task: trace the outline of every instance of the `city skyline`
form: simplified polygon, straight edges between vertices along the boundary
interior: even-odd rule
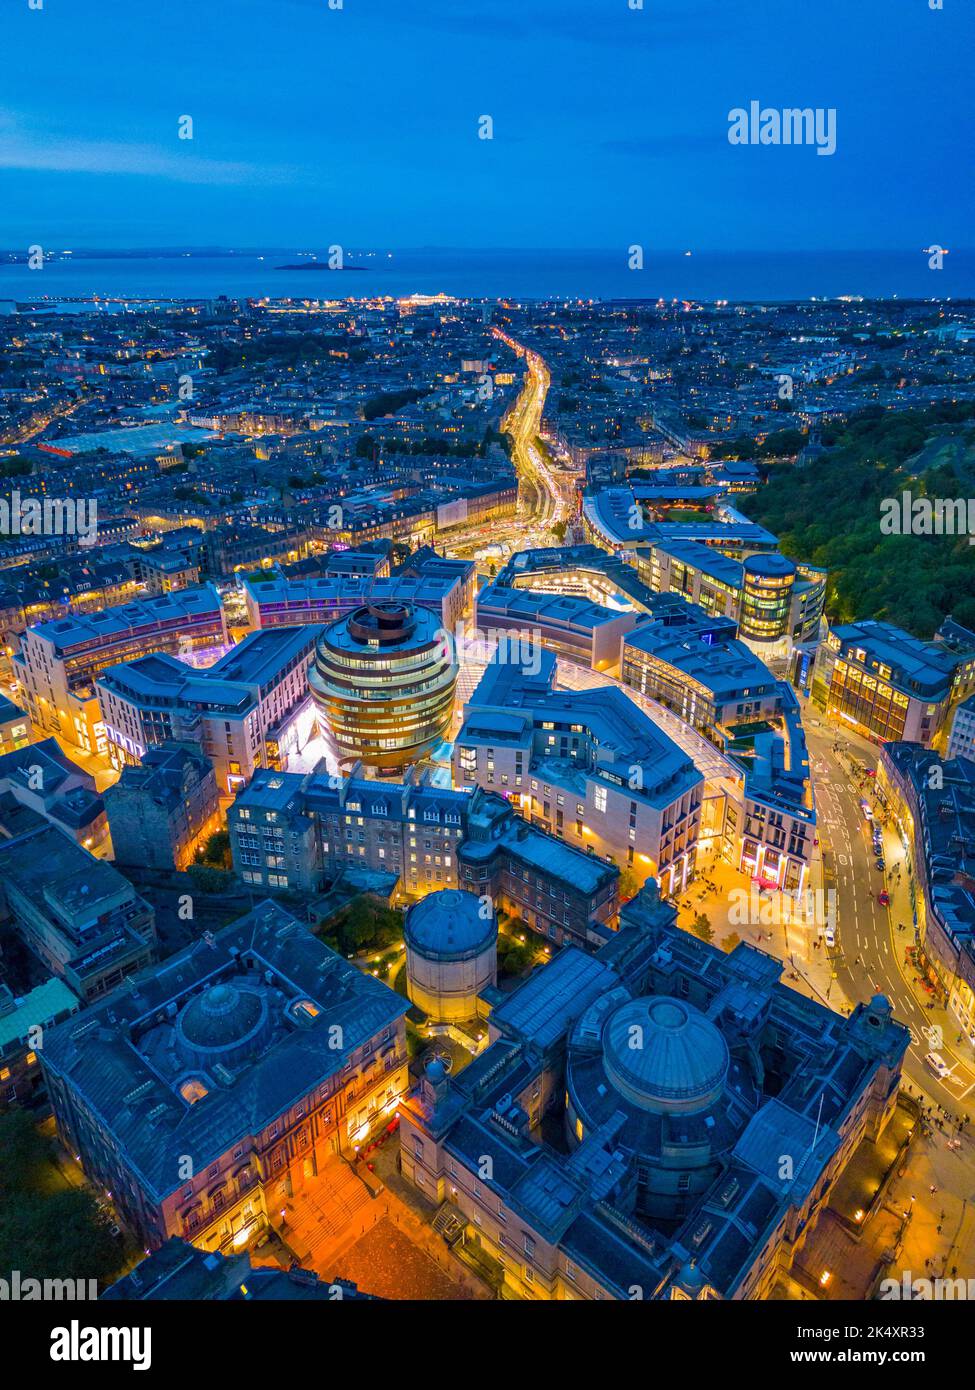
[[[0,1039],[0,1302],[34,1303],[12,1340],[51,1358],[184,1372],[197,1346],[248,1362],[242,1385],[317,1363],[317,1303],[355,1303],[385,1333],[404,1304],[414,1330],[438,1304],[600,1302],[605,1365],[627,1349],[620,1328],[677,1348],[687,1319],[672,1303],[709,1304],[705,1370],[812,1362],[947,1365],[955,1342],[914,1304],[975,1297],[975,201],[970,68],[975,12],[957,0],[737,0],[505,0],[486,8],[403,0],[10,0],[0,19]],[[470,1363],[414,1336],[382,1361],[380,1375]],[[500,1307],[480,1340],[497,1354],[509,1326]]]

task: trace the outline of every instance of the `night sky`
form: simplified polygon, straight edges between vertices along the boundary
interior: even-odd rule
[[[938,12],[925,0],[648,0],[635,12],[622,0],[348,0],[336,11],[324,0],[46,0],[37,12],[24,0],[4,0],[0,22],[0,246],[141,246],[608,247],[638,243],[660,248],[806,250],[971,246],[975,195],[970,64],[975,45],[975,9],[970,0],[947,0]],[[728,142],[728,112],[753,100],[775,107],[836,107],[837,151],[829,158],[808,147],[732,147]],[[494,140],[476,138],[481,115],[494,118]],[[177,139],[178,118],[193,118],[193,140]]]

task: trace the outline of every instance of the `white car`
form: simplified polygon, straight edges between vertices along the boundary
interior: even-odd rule
[[[827,925],[824,929],[824,936],[827,947],[831,948],[835,947],[836,942],[835,927],[831,925]]]
[[[939,1079],[945,1079],[951,1075],[951,1070],[943,1058],[939,1053],[931,1051],[925,1055],[925,1062]]]

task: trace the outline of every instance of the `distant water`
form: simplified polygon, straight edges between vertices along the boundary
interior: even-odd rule
[[[361,267],[340,272],[283,271],[275,268],[298,259],[295,250],[220,256],[205,253],[151,258],[120,257],[50,261],[39,272],[22,265],[0,265],[0,298],[32,302],[103,296],[116,299],[211,299],[223,294],[232,298],[341,298],[443,293],[463,298],[568,299],[686,299],[698,301],[781,301],[850,295],[871,298],[975,298],[975,255],[959,250],[947,254],[942,271],[928,269],[928,257],[919,247],[916,252],[784,253],[645,252],[645,269],[629,271],[625,249],[615,252],[414,250],[347,257],[347,265]]]

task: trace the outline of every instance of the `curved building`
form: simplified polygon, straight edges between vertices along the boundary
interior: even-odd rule
[[[458,671],[452,641],[432,613],[404,603],[367,603],[329,626],[320,637],[307,675],[313,699],[332,732],[342,761],[351,763],[359,760],[381,772],[395,773],[422,757],[449,730]]]
[[[407,990],[410,1000],[435,1022],[463,1021],[477,1016],[477,994],[496,981],[498,923],[495,911],[488,900],[461,890],[447,889],[431,893],[410,908],[405,923]]]
[[[744,639],[753,642],[775,642],[788,634],[794,587],[798,568],[792,561],[779,554],[756,554],[743,561],[742,592],[738,634]]]
[[[599,1000],[581,1017],[571,1037],[567,1061],[567,1125],[571,1141],[579,1142],[621,1113],[626,1117],[614,1143],[634,1161],[637,1175],[636,1207],[639,1212],[663,1223],[678,1220],[694,1201],[711,1186],[759,1103],[760,1095],[753,1069],[731,1053],[724,1035],[716,1024],[688,1000],[667,996],[624,997],[617,990]]]

